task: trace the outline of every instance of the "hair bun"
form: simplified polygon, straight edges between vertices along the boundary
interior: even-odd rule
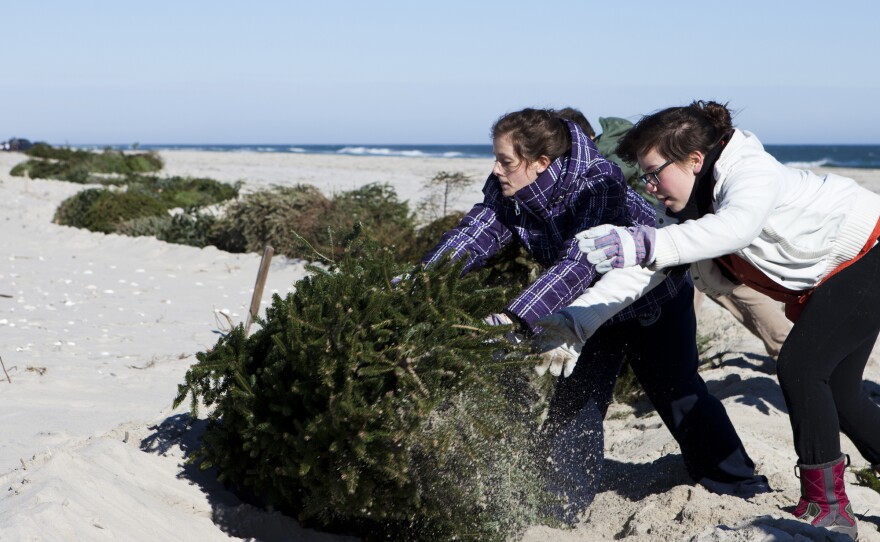
[[[705,101],[699,100],[693,102],[690,107],[699,110],[721,134],[728,132],[733,127],[732,122],[732,115],[726,104],[722,104],[714,101]]]

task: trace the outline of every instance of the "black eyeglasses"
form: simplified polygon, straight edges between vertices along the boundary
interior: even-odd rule
[[[650,185],[656,188],[659,183],[659,175],[662,170],[675,160],[670,159],[653,171],[643,174],[638,178],[646,185]]]

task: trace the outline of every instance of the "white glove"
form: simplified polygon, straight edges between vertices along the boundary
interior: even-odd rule
[[[488,325],[492,326],[507,325],[512,325],[514,324],[511,318],[505,314],[501,313],[493,313],[484,318],[484,322]]]
[[[391,279],[391,286],[395,286],[399,285],[402,281],[407,280],[411,278],[411,276],[408,272],[403,274],[397,275]]]
[[[581,232],[575,235],[580,250],[587,254],[587,260],[595,265],[598,273],[606,273],[613,268],[622,268],[631,267],[636,265],[647,266],[654,261],[655,228],[647,226],[622,227],[605,224]]]
[[[580,356],[584,342],[578,336],[572,318],[564,310],[538,319],[535,324],[544,329],[532,341],[541,360],[535,369],[539,375],[543,375],[549,370],[552,375],[557,376],[561,374],[566,378],[571,375]]]
[[[513,326],[515,325],[512,319],[504,313],[493,313],[484,318],[485,323],[490,326]],[[515,331],[511,331],[504,334],[505,339],[512,344],[516,345],[521,343],[523,341],[523,337]]]

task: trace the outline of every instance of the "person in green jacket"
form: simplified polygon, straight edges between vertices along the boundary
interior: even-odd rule
[[[639,176],[643,173],[637,165],[630,165],[623,161],[616,153],[617,146],[619,141],[632,127],[633,123],[623,118],[611,117],[599,117],[599,123],[603,131],[593,139],[600,153],[620,166],[623,173],[629,184],[634,187],[637,187],[637,191],[644,196],[644,184],[639,181]],[[653,196],[648,200],[653,202]]]
[[[582,112],[574,108],[567,107],[557,111],[560,117],[570,120],[579,124],[587,136],[591,138],[600,153],[605,157],[619,166],[629,185],[650,202],[655,203],[654,197],[648,194],[639,178],[642,173],[638,166],[628,164],[618,157],[616,153],[616,148],[620,139],[632,128],[633,123],[623,118],[611,117],[600,117],[599,122],[603,131],[597,135],[592,126]]]

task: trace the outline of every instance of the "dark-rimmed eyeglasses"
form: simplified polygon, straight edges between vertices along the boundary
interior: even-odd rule
[[[659,183],[659,175],[662,170],[674,161],[673,159],[670,159],[656,169],[650,172],[643,174],[638,178],[646,185],[650,185],[656,188]]]

